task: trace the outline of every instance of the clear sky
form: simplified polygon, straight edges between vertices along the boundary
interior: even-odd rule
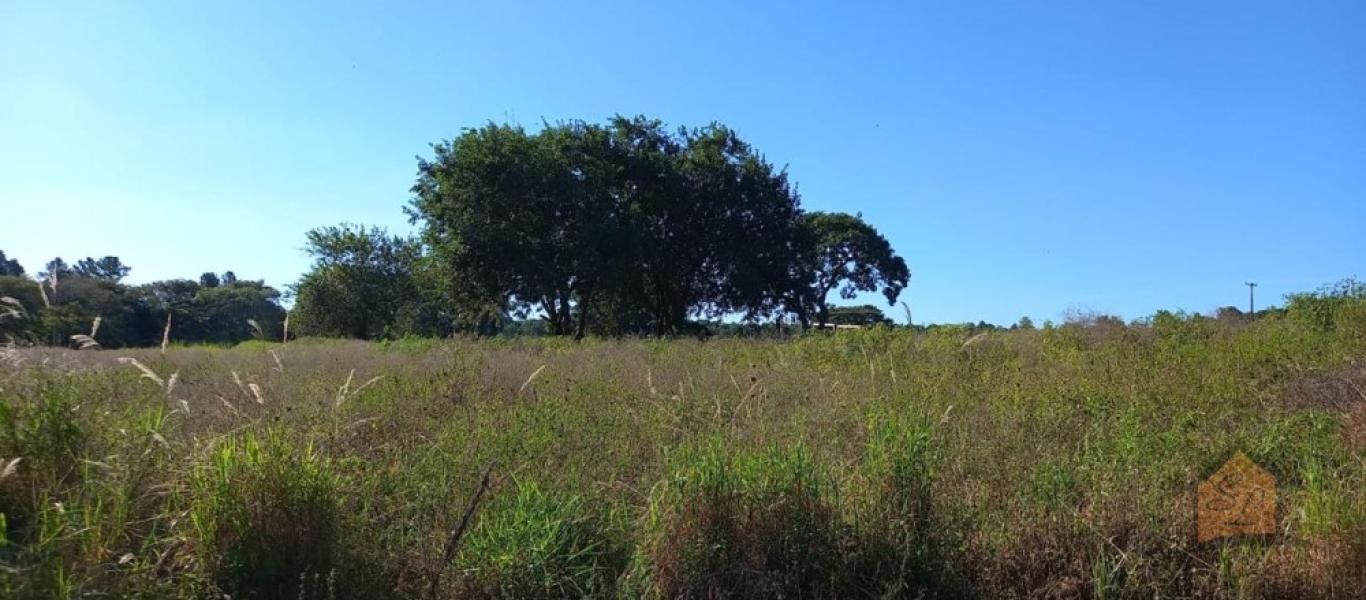
[[[0,248],[36,273],[50,257],[121,256],[137,282],[226,270],[283,287],[306,269],[302,233],[312,227],[346,221],[412,230],[401,210],[427,145],[489,120],[524,123],[644,113],[676,125],[729,124],[794,176],[808,209],[860,212],[887,236],[912,267],[909,301],[919,322],[1043,320],[1076,306],[1135,318],[1165,307],[1200,312],[1248,301],[1244,281],[1259,281],[1259,304],[1347,276],[1366,274],[1366,2],[1151,1],[1141,2],[722,2],[523,3],[90,2],[0,2]]]

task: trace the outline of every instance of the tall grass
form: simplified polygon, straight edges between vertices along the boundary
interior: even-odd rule
[[[646,588],[666,597],[713,597],[734,595],[744,597],[803,597],[831,595],[845,587],[845,576],[857,576],[843,569],[849,554],[838,510],[837,488],[801,444],[789,451],[774,448],[758,453],[734,453],[718,440],[696,449],[685,449],[672,458],[672,474],[654,490],[642,558]]]
[[[329,598],[436,597],[1353,597],[1366,586],[1366,334],[1355,303],[1334,301],[1333,307],[1233,323],[1175,314],[1128,326],[1107,321],[1010,332],[869,330],[780,341],[740,340],[461,340],[388,343],[293,340],[283,361],[279,343],[256,341],[234,349],[174,347],[124,352],[18,348],[0,370],[0,596]],[[1199,545],[1194,539],[1193,486],[1239,450],[1278,477],[1278,535]],[[488,465],[497,465],[480,501],[471,500]]]
[[[339,506],[342,487],[327,457],[320,455],[312,444],[294,446],[278,431],[267,430],[262,436],[246,432],[240,440],[230,438],[218,444],[190,473],[190,520],[202,569],[216,587],[236,597],[284,597],[302,589],[310,594],[328,590],[316,590],[321,581],[334,582],[340,526]]]
[[[458,578],[455,592],[462,597],[523,598],[556,598],[612,595],[629,555],[623,532],[608,513],[577,495],[548,492],[535,483],[519,482],[510,485],[484,509],[472,531],[465,539],[457,559]]]

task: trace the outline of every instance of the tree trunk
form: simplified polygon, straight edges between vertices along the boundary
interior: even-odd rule
[[[588,313],[588,302],[589,294],[585,292],[581,295],[579,303],[579,311],[574,339],[578,341],[582,340],[585,335],[587,315]]]

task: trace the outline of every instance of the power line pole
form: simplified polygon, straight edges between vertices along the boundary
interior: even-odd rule
[[[1255,282],[1248,282],[1244,283],[1249,287],[1249,315],[1255,315],[1254,291],[1258,284]]]

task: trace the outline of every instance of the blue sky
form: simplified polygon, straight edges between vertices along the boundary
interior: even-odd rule
[[[52,256],[120,255],[140,281],[227,270],[282,286],[295,280],[309,262],[301,250],[305,229],[346,220],[411,231],[402,208],[427,145],[489,120],[522,122],[645,113],[679,126],[724,121],[794,175],[808,209],[858,212],[882,230],[913,268],[908,300],[919,322],[1053,320],[1071,306],[1137,317],[1165,308],[1202,312],[1247,301],[1244,281],[1259,281],[1259,304],[1366,270],[1366,2],[1242,2],[1151,2],[639,3],[521,3],[89,2],[7,2],[0,5],[0,248],[35,272]]]

